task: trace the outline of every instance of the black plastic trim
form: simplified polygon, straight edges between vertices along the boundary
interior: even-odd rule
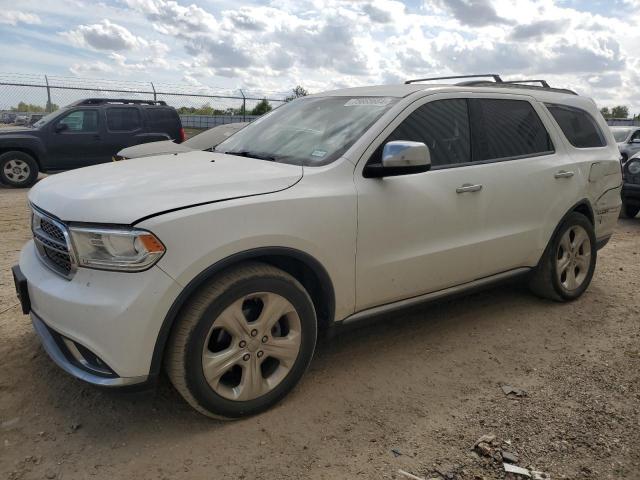
[[[307,253],[288,247],[260,247],[235,254],[217,262],[204,270],[191,280],[178,296],[169,309],[164,319],[157,337],[152,358],[149,376],[154,378],[158,376],[161,370],[163,357],[166,344],[173,325],[182,307],[191,295],[208,280],[225,269],[242,262],[265,256],[284,257],[293,258],[302,262],[314,271],[320,280],[322,289],[326,292],[329,299],[327,307],[328,316],[331,324],[335,314],[335,294],[332,281],[326,270],[319,261]]]
[[[413,166],[386,167],[379,163],[373,163],[365,166],[363,170],[363,176],[366,178],[380,178],[421,173],[427,172],[430,168],[430,164],[425,165]]]

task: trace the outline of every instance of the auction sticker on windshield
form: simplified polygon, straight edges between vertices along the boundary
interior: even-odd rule
[[[355,98],[351,99],[344,104],[345,107],[354,106],[385,106],[389,104],[393,99],[389,97],[366,97],[362,98]]]

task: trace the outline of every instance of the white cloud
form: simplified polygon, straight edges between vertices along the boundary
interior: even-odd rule
[[[0,10],[0,24],[6,24],[14,26],[19,23],[28,24],[41,24],[41,20],[39,16],[35,14],[12,10]]]
[[[82,54],[92,58],[84,64],[76,58],[68,60],[72,73],[83,72],[96,76],[109,74],[154,80],[160,77],[197,86],[219,84],[233,88],[246,87],[255,90],[283,91],[299,83],[313,91],[366,84],[398,82],[408,78],[441,74],[485,73],[491,70],[512,78],[532,75],[545,77],[555,86],[573,88],[602,102],[633,103],[640,111],[640,94],[635,94],[640,70],[640,54],[637,50],[640,34],[636,29],[640,16],[633,7],[638,1],[618,0],[607,16],[588,11],[588,2],[551,0],[425,0],[408,4],[395,0],[270,0],[266,5],[222,0],[215,2],[200,0],[121,0],[114,6],[100,4],[100,16],[112,19],[98,22],[92,19],[90,10],[77,17],[72,24],[60,28]],[[2,12],[0,18],[9,18],[7,12]]]
[[[148,42],[142,38],[133,34],[123,26],[113,23],[106,19],[101,22],[89,25],[80,25],[74,30],[69,31],[62,34],[78,46],[83,47],[89,47],[97,50],[116,51],[131,50],[148,46]]]

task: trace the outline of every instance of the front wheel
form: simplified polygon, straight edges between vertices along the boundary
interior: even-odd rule
[[[289,274],[267,264],[251,263],[223,273],[205,286],[192,298],[183,310],[171,335],[165,364],[167,372],[174,386],[195,409],[207,416],[234,418],[258,413],[275,404],[295,386],[305,371],[313,355],[317,336],[317,323],[313,303],[303,286]]]
[[[0,180],[6,185],[17,188],[26,188],[31,186],[36,182],[39,171],[38,164],[32,156],[20,151],[11,151],[0,155]]]
[[[530,287],[534,293],[544,298],[560,301],[574,300],[583,294],[591,282],[595,268],[597,256],[596,240],[593,225],[584,215],[573,211],[563,222],[550,242],[532,276],[530,283]]]

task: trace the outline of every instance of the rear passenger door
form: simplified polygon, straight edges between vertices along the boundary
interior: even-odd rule
[[[475,251],[481,265],[484,277],[520,267],[536,265],[546,245],[549,227],[554,228],[577,196],[578,184],[570,173],[565,177],[562,172],[574,172],[574,168],[555,129],[548,128],[553,125],[543,106],[530,97],[518,95],[471,95],[469,99],[474,165],[465,176],[466,181],[482,186],[475,194],[480,214],[476,233],[478,240]]]
[[[115,154],[123,148],[140,143],[135,141],[136,136],[140,134],[143,130],[143,123],[141,111],[137,106],[110,106],[105,109],[106,115],[106,134],[104,140],[104,155],[106,160],[111,159]]]

